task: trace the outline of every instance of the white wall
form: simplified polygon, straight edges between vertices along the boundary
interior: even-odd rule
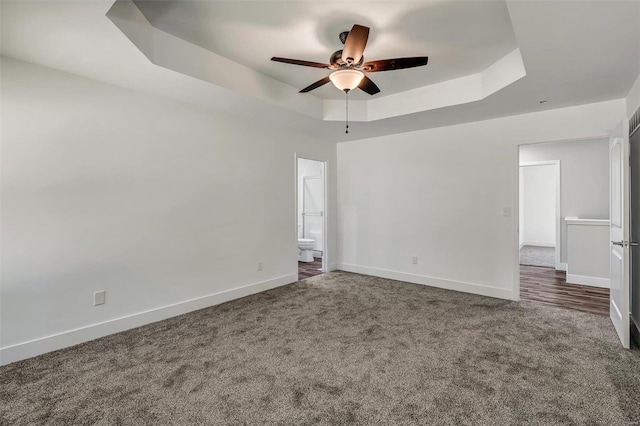
[[[568,283],[588,285],[606,288],[610,288],[610,220],[589,220],[573,218],[567,221],[567,243],[568,265],[566,279]]]
[[[211,112],[2,57],[2,183],[0,362],[4,363],[286,283],[297,279],[297,247],[295,221],[295,151],[304,152],[329,161],[329,246],[335,257],[335,145],[306,135],[240,121],[232,116],[215,115]],[[106,305],[93,307],[93,291],[106,289]],[[264,271],[257,272],[257,261],[264,261]]]
[[[338,179],[339,251],[340,267],[344,269],[499,297],[517,299],[518,243],[516,232],[518,219],[517,215],[504,216],[504,208],[509,214],[517,212],[518,159],[517,144],[607,136],[607,131],[618,123],[625,111],[624,99],[607,102],[554,110],[338,144]],[[418,255],[418,265],[411,264],[411,255]]]
[[[626,98],[626,107],[627,117],[630,118],[640,106],[640,74],[634,84],[632,88]]]
[[[537,161],[560,160],[561,186],[561,218],[571,216],[590,219],[609,219],[609,167],[608,158],[609,154],[607,137],[598,139],[566,141],[520,146],[520,163]],[[567,263],[567,226],[564,220],[561,220],[561,263]]]
[[[523,183],[522,188],[523,196],[520,208],[522,219],[520,223],[522,236],[521,244],[539,246],[556,247],[556,208],[555,204],[556,198],[556,173],[554,165],[536,165],[534,166],[521,166]]]

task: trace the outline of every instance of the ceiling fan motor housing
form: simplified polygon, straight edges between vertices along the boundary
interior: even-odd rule
[[[331,55],[329,63],[336,68],[347,66],[360,67],[364,62],[364,56],[361,56],[360,62],[356,63],[349,64],[342,59],[342,54],[343,50],[338,50]]]

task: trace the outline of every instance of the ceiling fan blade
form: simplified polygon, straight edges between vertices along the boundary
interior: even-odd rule
[[[306,87],[299,91],[299,93],[305,93],[309,92],[330,82],[329,76],[317,81],[314,83]]]
[[[369,72],[374,72],[395,70],[416,67],[427,65],[428,57],[411,57],[390,59],[366,62],[362,66],[364,71]]]
[[[345,42],[342,54],[342,60],[349,64],[358,64],[361,59],[368,40],[369,28],[367,27],[355,24],[349,33]]]
[[[291,64],[325,69],[330,65],[316,62],[308,61],[293,59],[277,57],[272,57],[271,60],[273,61]]]
[[[359,88],[370,95],[374,95],[380,92],[379,88],[371,79],[366,76],[364,76],[364,77],[358,86],[358,88]]]

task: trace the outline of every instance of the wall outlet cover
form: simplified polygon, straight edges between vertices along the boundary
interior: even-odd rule
[[[94,292],[94,306],[105,304],[106,296],[105,291],[103,290],[99,291]]]

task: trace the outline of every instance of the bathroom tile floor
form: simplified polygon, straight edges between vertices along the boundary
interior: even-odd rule
[[[314,262],[298,262],[298,279],[301,280],[314,276],[319,275],[323,273],[321,270],[322,266],[322,258],[314,258]]]

